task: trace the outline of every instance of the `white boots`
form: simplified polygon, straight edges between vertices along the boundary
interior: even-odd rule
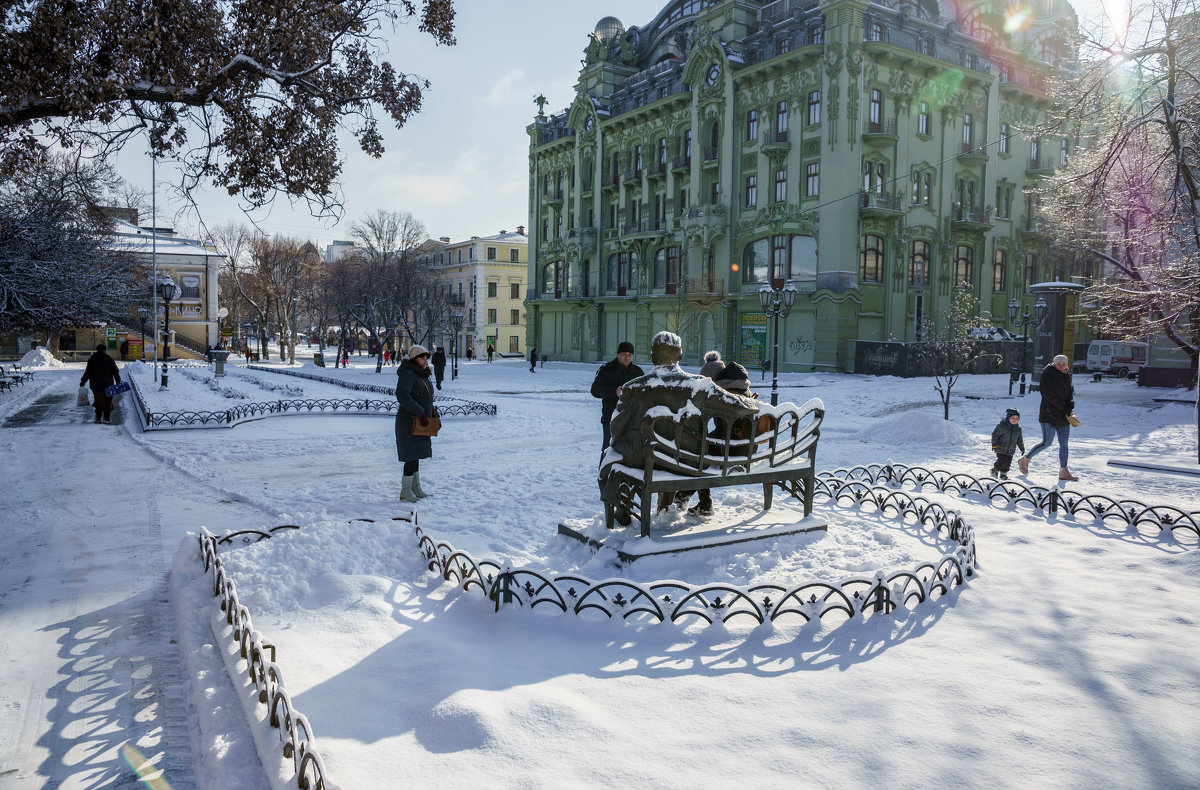
[[[412,475],[402,477],[402,488],[400,494],[401,501],[410,502],[414,502],[429,495],[427,492],[423,491],[420,485],[419,474],[419,470]]]

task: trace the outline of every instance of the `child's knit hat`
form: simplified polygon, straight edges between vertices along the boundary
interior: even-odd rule
[[[1007,420],[1013,416],[1020,416],[1019,410],[1012,408],[1007,408],[1005,415],[1005,420]]]

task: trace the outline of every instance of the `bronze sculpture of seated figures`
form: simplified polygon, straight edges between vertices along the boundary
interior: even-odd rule
[[[665,331],[657,334],[652,341],[651,359],[655,367],[650,373],[630,381],[624,387],[610,423],[612,442],[601,461],[600,480],[601,497],[607,502],[614,501],[617,494],[611,472],[616,464],[638,470],[646,465],[646,439],[641,430],[644,416],[672,415],[680,427],[674,438],[683,450],[694,453],[701,451],[709,419],[728,421],[756,418],[759,406],[755,400],[722,389],[710,378],[685,372],[678,366],[683,354],[679,335]]]

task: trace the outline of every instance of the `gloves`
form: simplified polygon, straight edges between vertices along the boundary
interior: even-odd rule
[[[997,452],[998,448],[997,446],[993,445],[992,448],[991,447],[993,453]]]
[[[423,427],[427,427],[429,423],[428,417],[422,416],[419,419],[420,425]]]

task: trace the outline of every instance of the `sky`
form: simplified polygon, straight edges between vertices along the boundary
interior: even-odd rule
[[[196,533],[300,525],[269,541],[221,548],[222,560],[260,637],[272,646],[290,701],[308,720],[331,783],[344,790],[405,786],[755,788],[1193,788],[1200,785],[1196,595],[1200,558],[1196,535],[1041,512],[980,493],[958,496],[904,483],[897,493],[957,511],[976,533],[977,575],[944,597],[885,616],[803,625],[797,616],[759,627],[751,622],[657,624],[494,604],[427,571],[402,502],[391,416],[339,415],[276,416],[227,428],[142,432],[129,393],[120,396],[113,425],[93,424],[91,407],[76,404],[82,365],[30,361],[35,381],[0,395],[0,448],[10,460],[0,499],[8,516],[0,526],[0,778],[4,788],[129,786],[131,745],[177,790],[258,790],[283,787],[289,771],[234,650],[197,552]],[[496,416],[448,417],[420,474],[430,496],[415,506],[424,533],[481,559],[591,579],[794,586],[911,571],[954,550],[947,539],[869,504],[815,502],[826,531],[619,563],[612,548],[637,546],[637,535],[621,532],[599,553],[557,534],[558,523],[603,533],[595,470],[600,444],[599,404],[588,392],[595,365],[551,362],[531,373],[522,360],[464,363],[438,395],[496,404]],[[889,462],[987,479],[990,432],[1009,407],[1020,409],[1027,448],[1036,440],[1037,395],[1009,395],[1007,375],[964,376],[955,388],[948,423],[929,379],[783,373],[780,401],[823,400],[827,411],[817,451],[818,472]],[[1070,467],[1081,480],[1060,486],[1065,495],[1197,509],[1195,393],[1137,387],[1134,382],[1076,376],[1076,412],[1084,423],[1070,433]],[[172,366],[167,390],[158,389],[151,366],[124,365],[153,411],[194,411],[287,398],[332,398],[351,392],[330,384],[232,365],[220,380],[205,366]],[[765,514],[756,487],[715,489],[715,515],[704,523],[676,511],[654,518],[656,536],[696,527],[796,522],[800,507],[780,494]],[[316,369],[303,347],[298,367],[264,366],[387,387],[395,374],[355,355],[349,369]],[[1007,490],[1044,492],[1057,484],[1056,447],[1048,449]],[[753,374],[752,387],[766,400],[771,382]]]
[[[528,224],[528,127],[537,113],[532,99],[540,93],[548,98],[547,112],[558,113],[571,103],[587,37],[601,18],[614,15],[628,26],[648,24],[666,4],[660,0],[512,0],[457,0],[457,46],[439,48],[412,26],[399,29],[387,58],[398,68],[432,81],[423,110],[399,130],[383,125],[386,153],[380,161],[366,156],[348,136],[343,142],[345,215],[339,225],[312,219],[305,203],[290,204],[282,197],[270,208],[250,215],[265,232],[314,241],[321,250],[335,239],[348,239],[348,226],[376,210],[408,211],[424,223],[430,237],[448,236],[454,240],[489,235]],[[210,188],[198,201],[206,226],[248,222],[236,199]],[[150,164],[135,142],[119,157],[119,171],[127,179],[150,192]],[[177,215],[184,205],[172,201],[165,188],[158,191],[160,223],[198,233],[199,223],[193,214]],[[156,183],[170,184],[172,172],[169,162],[158,165]],[[1098,2],[1074,3],[1083,15]]]

